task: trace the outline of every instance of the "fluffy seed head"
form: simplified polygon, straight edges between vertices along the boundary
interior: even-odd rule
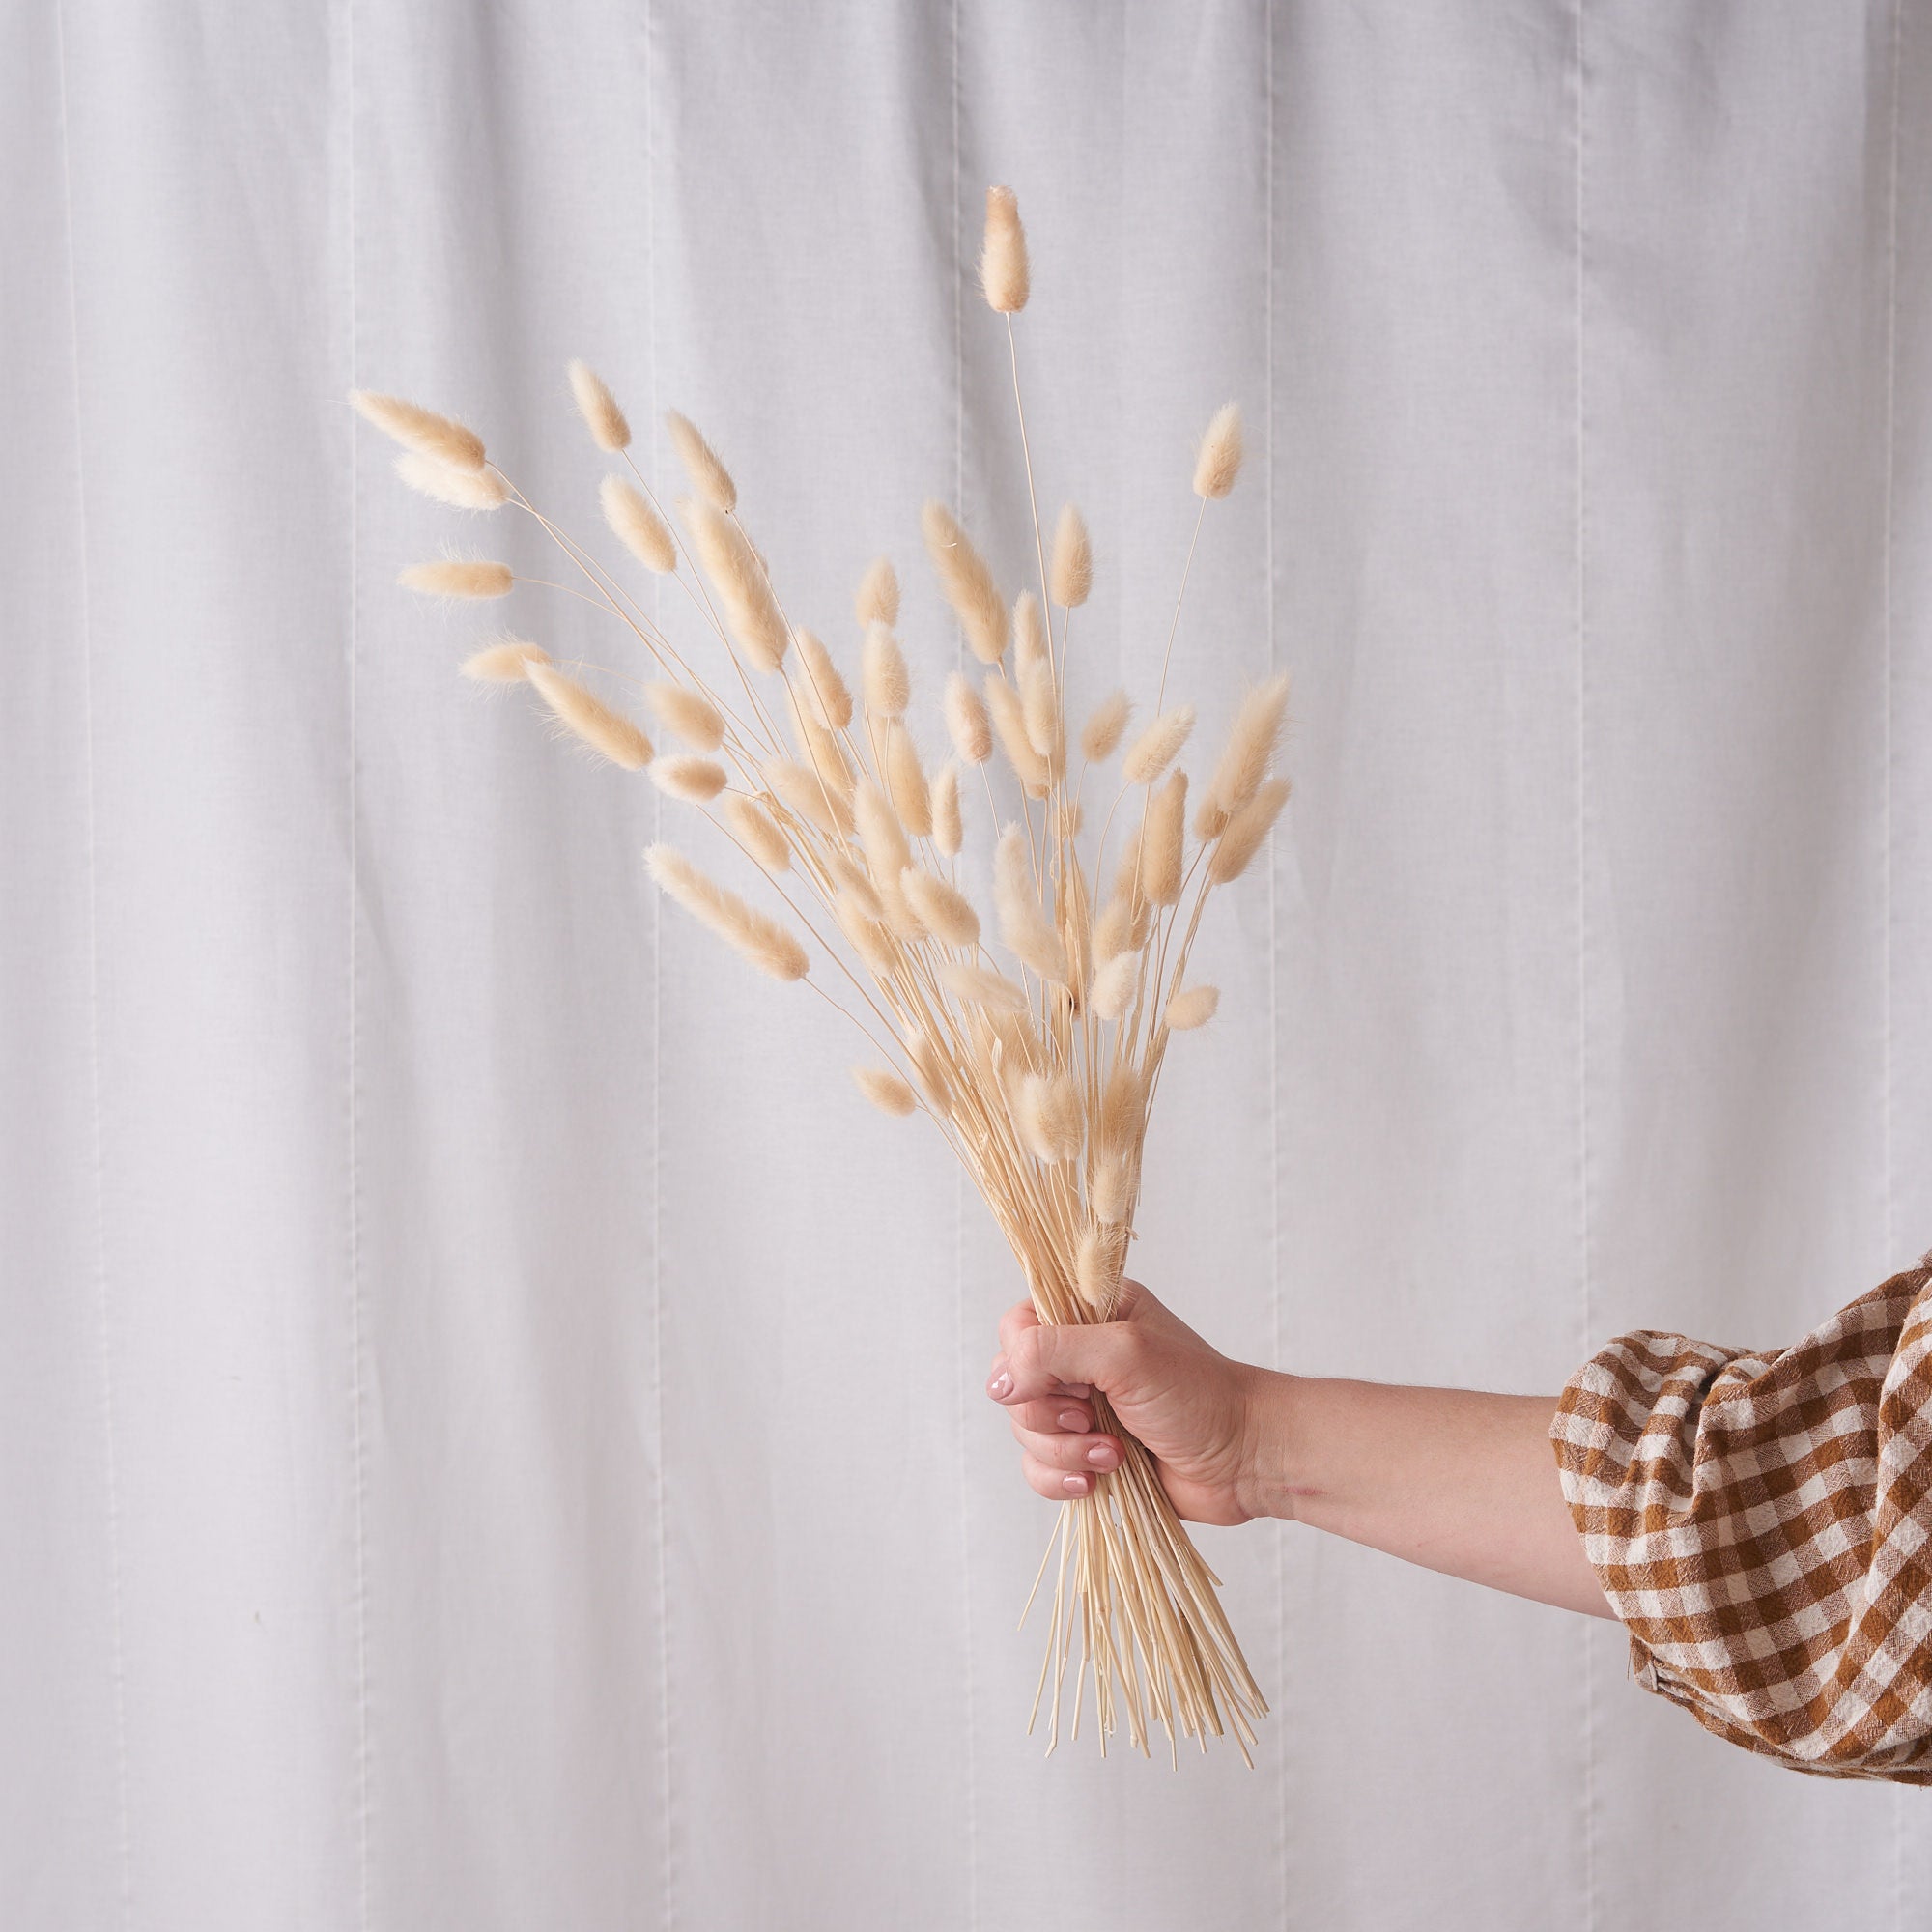
[[[1082,1138],[1082,1120],[1078,1096],[1070,1076],[1028,1073],[1021,1080],[1017,1117],[1023,1141],[1036,1158],[1050,1165],[1071,1160],[1079,1154]]]
[[[993,1012],[1025,1013],[1028,1009],[1027,996],[1018,983],[995,969],[955,961],[941,961],[937,970],[942,982],[961,1000]]]
[[[922,515],[922,527],[928,552],[946,597],[961,622],[970,648],[982,663],[996,665],[1004,655],[1009,639],[1007,610],[988,568],[949,509],[935,500],[927,501]]]
[[[912,859],[903,829],[887,797],[870,779],[863,779],[857,786],[853,809],[861,843],[874,882],[895,882]]]
[[[727,775],[721,764],[699,755],[682,753],[661,756],[655,759],[650,767],[653,780],[668,795],[689,802],[700,804],[709,803],[724,790],[727,782]]]
[[[962,762],[971,765],[983,764],[991,754],[992,745],[991,726],[985,706],[979,694],[963,673],[956,670],[949,674],[944,702],[945,719],[955,749]]]
[[[398,577],[403,585],[423,594],[465,599],[492,599],[508,594],[515,580],[509,566],[497,561],[447,559],[408,567]]]
[[[1043,655],[1025,665],[1020,680],[1023,718],[1029,742],[1053,772],[1065,767],[1065,743],[1059,694],[1050,662]]]
[[[1153,905],[1172,905],[1179,900],[1183,872],[1185,808],[1187,774],[1176,769],[1150,795],[1143,824],[1140,858],[1140,883],[1143,895]]]
[[[901,888],[912,908],[923,925],[947,945],[969,950],[979,942],[981,924],[972,903],[954,886],[915,866],[901,873]]]
[[[905,964],[903,950],[880,920],[866,916],[852,895],[840,893],[834,901],[834,914],[843,933],[864,963],[881,980],[890,980]]]
[[[1210,422],[1199,447],[1193,482],[1194,493],[1205,499],[1224,498],[1231,491],[1238,474],[1243,453],[1241,419],[1238,407],[1231,402],[1220,409]]]
[[[530,664],[547,665],[552,661],[541,645],[515,638],[504,638],[477,651],[462,665],[462,673],[473,679],[490,682],[522,682],[525,678]]]
[[[877,619],[867,627],[862,654],[862,686],[867,710],[879,717],[896,719],[902,716],[910,703],[910,677],[903,652],[888,624]]]
[[[892,802],[907,834],[913,838],[929,838],[933,830],[930,790],[915,743],[902,722],[895,720],[888,726],[885,747],[886,780]]]
[[[1051,789],[1051,773],[1045,759],[1035,750],[1027,729],[1023,700],[997,669],[987,673],[984,689],[986,705],[1002,748],[1028,796],[1043,799]]]
[[[1050,575],[1050,594],[1054,603],[1069,609],[1084,604],[1091,593],[1093,565],[1091,541],[1083,517],[1074,504],[1064,505],[1056,529]]]
[[[980,268],[982,289],[989,304],[995,311],[1009,314],[1023,309],[1028,299],[1030,281],[1027,249],[1014,193],[1007,186],[992,186],[987,189],[985,225]]]
[[[1015,600],[1012,616],[1015,670],[1022,674],[1033,663],[1045,660],[1048,655],[1047,636],[1038,600],[1031,590],[1023,590]]]
[[[1132,710],[1131,701],[1124,691],[1117,690],[1099,703],[1090,715],[1081,733],[1081,747],[1084,757],[1093,762],[1100,762],[1109,757],[1120,743]]]
[[[959,772],[956,764],[949,762],[933,778],[930,796],[930,814],[934,843],[943,856],[955,857],[964,843],[959,792]]]
[[[738,523],[708,500],[687,500],[679,506],[699,559],[724,607],[729,628],[747,659],[758,669],[775,673],[781,665],[790,636],[777,606],[766,572]]]
[[[1277,779],[1264,781],[1251,800],[1232,818],[1214,848],[1208,864],[1208,877],[1213,884],[1227,884],[1241,874],[1265,839],[1291,791],[1289,781]]]
[[[1117,1023],[1124,1017],[1137,986],[1141,961],[1138,952],[1119,953],[1109,958],[1096,972],[1090,996],[1091,1009],[1102,1020]]]
[[[853,1079],[862,1094],[875,1106],[887,1114],[899,1117],[910,1116],[918,1107],[918,1098],[910,1086],[891,1069],[861,1065],[851,1069]]]
[[[653,745],[640,727],[604,704],[592,693],[547,663],[526,664],[526,675],[559,721],[576,736],[611,761],[630,770],[639,769],[653,761]]]
[[[1122,953],[1136,950],[1134,907],[1128,898],[1117,895],[1103,909],[1094,928],[1093,949],[1096,965],[1103,965]]]
[[[1076,1286],[1083,1302],[1104,1318],[1112,1309],[1122,1279],[1124,1258],[1117,1230],[1101,1225],[1089,1225],[1082,1233],[1077,1250]]]
[[[1148,1088],[1140,1069],[1132,1064],[1116,1065],[1103,1087],[1094,1131],[1096,1145],[1111,1152],[1137,1154],[1145,1133]]]
[[[572,360],[568,366],[568,377],[576,404],[598,446],[609,453],[620,452],[628,447],[632,439],[629,424],[608,387],[593,370],[581,360]]]
[[[768,871],[788,870],[791,861],[791,849],[787,839],[761,806],[754,800],[741,793],[731,793],[724,798],[722,810],[728,825],[742,846]]]
[[[1274,757],[1284,725],[1290,680],[1277,674],[1245,693],[1232,725],[1226,747],[1196,816],[1196,835],[1205,839],[1218,836],[1231,818],[1256,794]]]
[[[842,897],[861,916],[874,922],[883,922],[886,915],[885,903],[866,871],[855,859],[843,852],[836,851],[828,855],[826,863]]]
[[[758,969],[781,980],[797,980],[808,974],[810,962],[803,946],[787,928],[750,906],[702,873],[682,854],[666,844],[655,844],[645,851],[646,866],[656,883],[682,906],[725,940]]]
[[[734,481],[696,426],[674,410],[667,412],[666,423],[674,448],[692,485],[703,501],[726,516],[736,508],[737,495]]]
[[[424,455],[413,449],[400,451],[394,463],[397,473],[408,486],[434,499],[455,507],[477,510],[495,509],[507,499],[509,486],[494,469],[466,469]]]
[[[851,695],[823,642],[810,630],[799,629],[793,634],[806,673],[799,681],[810,693],[821,719],[834,729],[842,729],[850,724],[854,713]]]
[[[1164,771],[1185,742],[1196,721],[1193,705],[1181,705],[1164,713],[1150,724],[1129,748],[1122,760],[1122,777],[1128,783],[1150,783]]]
[[[897,624],[900,593],[895,571],[890,559],[882,555],[870,564],[861,581],[855,603],[856,615],[862,627],[877,622],[889,625]]]
[[[487,459],[482,440],[462,423],[397,397],[360,390],[350,391],[349,400],[360,414],[407,449],[457,469],[481,470]]]
[[[600,503],[608,526],[639,561],[655,574],[671,574],[676,568],[676,545],[669,529],[643,495],[628,480],[613,473],[605,475],[600,485]]]
[[[715,706],[701,695],[681,683],[663,681],[646,686],[646,699],[663,725],[687,744],[701,752],[714,752],[724,743],[724,721]]]
[[[1219,989],[1211,984],[1200,984],[1183,989],[1172,996],[1165,1010],[1164,1021],[1171,1031],[1186,1031],[1201,1027],[1213,1017],[1218,1008]]]
[[[1131,1165],[1124,1157],[1110,1154],[1095,1162],[1089,1182],[1090,1204],[1097,1220],[1111,1229],[1125,1223],[1131,1211],[1135,1182]]]
[[[945,1057],[931,1038],[922,1028],[910,1028],[903,1035],[903,1044],[917,1082],[928,1104],[943,1117],[951,1111],[952,1086]]]
[[[1041,904],[1034,884],[1027,835],[1019,825],[1009,825],[1001,835],[995,852],[995,901],[1003,941],[1011,952],[1044,980],[1064,984],[1070,979],[1066,951],[1057,927]]]
[[[787,691],[795,736],[801,752],[801,761],[839,796],[850,799],[855,774],[836,734],[819,720],[814,707],[797,684],[790,684]]]
[[[844,838],[852,834],[855,823],[851,807],[840,793],[805,766],[790,760],[771,759],[760,768],[767,786],[784,809],[832,837]]]

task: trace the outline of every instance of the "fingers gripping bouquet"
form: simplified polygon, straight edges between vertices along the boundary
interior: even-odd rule
[[[735,482],[693,424],[672,413],[668,427],[691,487],[670,520],[631,454],[627,420],[600,378],[580,362],[569,371],[576,400],[597,446],[621,462],[601,482],[603,521],[636,564],[684,589],[688,621],[661,628],[606,561],[529,503],[467,427],[394,398],[357,392],[357,409],[403,446],[396,468],[411,486],[464,509],[512,508],[536,524],[566,558],[578,593],[616,619],[650,665],[647,680],[555,661],[536,643],[509,636],[485,644],[463,668],[474,679],[527,686],[560,730],[712,818],[742,853],[764,904],[755,906],[665,843],[644,855],[656,884],[765,974],[808,986],[846,1015],[877,1057],[853,1070],[860,1092],[891,1115],[925,1114],[971,1176],[1012,1246],[1043,1322],[1107,1321],[1132,1236],[1147,1122],[1171,1037],[1213,1018],[1217,989],[1187,980],[1188,960],[1208,898],[1249,868],[1290,791],[1270,771],[1285,719],[1286,679],[1268,679],[1243,696],[1211,778],[1194,791],[1179,762],[1196,718],[1189,704],[1165,708],[1166,663],[1150,719],[1130,735],[1131,700],[1117,691],[1070,735],[1062,703],[1077,609],[1088,599],[1094,564],[1086,526],[1069,505],[1045,543],[1026,460],[1038,582],[1010,605],[952,512],[929,501],[921,520],[929,558],[980,672],[948,677],[942,709],[952,756],[933,770],[908,724],[913,683],[897,632],[898,580],[882,557],[860,584],[857,695],[819,638],[793,622],[738,514]],[[1233,1734],[1245,1758],[1265,1705],[1217,1601],[1216,1584],[1168,1500],[1152,1460],[1095,1395],[1095,1428],[1122,1435],[1124,1463],[1061,1510],[1039,1574],[1058,1551],[1052,1623],[1031,1724],[1050,1680],[1049,1735],[1058,1742],[1067,1664],[1074,1662],[1073,1732],[1091,1670],[1101,1750],[1122,1722],[1144,1752],[1157,1721],[1170,1739]],[[990,189],[980,272],[988,304],[1005,318],[1026,448],[1012,317],[1028,299],[1027,249],[1012,193]],[[493,600],[520,581],[504,562],[448,559],[405,571],[406,585],[436,596]],[[1208,426],[1192,480],[1202,510],[1233,489],[1242,456],[1239,417],[1229,406]],[[981,790],[992,842],[992,920],[961,891],[959,857]]]

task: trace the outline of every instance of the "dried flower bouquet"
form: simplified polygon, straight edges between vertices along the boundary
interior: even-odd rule
[[[695,426],[673,412],[668,430],[691,485],[672,524],[630,452],[630,426],[603,381],[581,362],[569,370],[576,401],[598,447],[622,461],[601,482],[603,520],[636,563],[680,584],[718,672],[707,676],[602,559],[529,503],[466,426],[392,397],[357,392],[357,409],[403,446],[396,465],[406,483],[458,508],[511,507],[532,519],[562,553],[578,582],[546,586],[586,598],[615,619],[652,665],[649,682],[572,663],[514,636],[489,642],[462,667],[474,679],[527,685],[562,730],[721,824],[781,914],[754,907],[665,843],[644,855],[657,885],[767,975],[808,986],[849,1018],[878,1056],[853,1073],[862,1094],[891,1115],[926,1114],[963,1163],[1009,1241],[1043,1322],[1107,1321],[1132,1236],[1149,1112],[1172,1036],[1211,1020],[1219,994],[1185,976],[1207,900],[1248,869],[1289,794],[1271,768],[1285,720],[1285,678],[1247,691],[1189,825],[1189,778],[1177,762],[1195,723],[1191,705],[1165,708],[1166,659],[1151,721],[1130,737],[1127,694],[1107,696],[1070,741],[1062,706],[1075,612],[1089,598],[1094,561],[1081,514],[1066,506],[1047,544],[1039,526],[1011,318],[1028,300],[1027,247],[1012,193],[989,189],[980,276],[988,304],[1007,320],[1039,582],[1010,605],[952,512],[928,501],[922,526],[931,563],[983,676],[949,675],[942,708],[953,757],[932,772],[907,722],[913,682],[897,634],[898,580],[882,557],[859,585],[860,665],[857,697],[820,639],[793,622],[738,514],[735,482]],[[1232,1733],[1246,1759],[1265,1704],[1151,1457],[1094,1395],[1095,1427],[1122,1437],[1125,1461],[1060,1510],[1039,1576],[1058,1551],[1053,1615],[1030,1728],[1050,1681],[1049,1750],[1059,1737],[1067,1663],[1074,1662],[1073,1735],[1091,1671],[1101,1751],[1122,1721],[1144,1752],[1157,1721],[1170,1740]],[[959,884],[967,773],[978,769],[992,829],[993,932]],[[444,598],[496,599],[521,580],[505,562],[454,559],[404,571],[409,587]],[[1202,511],[1233,489],[1242,457],[1239,416],[1231,405],[1208,424],[1192,479]],[[1089,866],[1082,855],[1084,789],[1124,745]],[[664,745],[592,682],[640,696]],[[988,768],[998,749],[1014,809],[1003,825]]]

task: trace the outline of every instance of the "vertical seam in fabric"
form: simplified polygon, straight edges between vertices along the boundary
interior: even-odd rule
[[[371,1922],[371,1771],[368,1649],[367,1478],[363,1370],[364,1333],[360,1241],[359,1142],[359,884],[357,663],[359,646],[359,434],[352,417],[349,446],[349,630],[346,670],[347,749],[346,831],[348,849],[347,910],[347,1233],[350,1314],[352,1456],[355,1551],[354,1595],[356,1686],[355,1793],[358,1924],[366,1932]],[[344,0],[345,150],[347,161],[347,325],[351,388],[359,380],[358,331],[355,0]]]
[[[652,1122],[651,1240],[655,1525],[659,1655],[663,1925],[669,1932],[675,1925],[675,1833],[673,1794],[674,1752],[668,1564],[666,1393],[664,1362],[664,1274],[662,1255],[663,1152],[662,1107],[662,964],[663,895],[651,894],[651,1118]],[[659,494],[658,425],[661,398],[657,292],[657,103],[653,38],[655,14],[651,0],[645,0],[642,19],[646,210],[646,303],[652,432],[648,451],[653,495]],[[662,579],[652,575],[653,620],[662,629]],[[662,795],[654,789],[652,797],[653,840],[661,835]]]
[[[1881,706],[1883,805],[1881,973],[1883,1056],[1881,1075],[1882,1214],[1883,1271],[1892,1268],[1895,1244],[1893,967],[1894,864],[1893,704],[1895,671],[1893,581],[1899,171],[1904,0],[1894,0],[1892,14],[1887,260],[1886,421],[1881,599],[1883,658]],[[1897,1932],[1905,1927],[1905,1824],[1903,1788],[1893,1789],[1893,1921]]]
[[[956,1364],[955,1369],[959,1478],[966,1807],[965,1811],[966,1918],[969,1932],[978,1932],[978,1845],[976,1704],[966,1383],[968,1339],[964,1256],[964,1173],[954,1170]],[[954,425],[954,511],[964,520],[963,238],[960,27],[960,0],[952,0],[950,14],[952,232]],[[963,662],[963,641],[955,637],[955,664]]]
[[[1276,21],[1274,0],[1265,0],[1264,16],[1264,408],[1266,420],[1264,505],[1264,613],[1270,676],[1277,672],[1277,612],[1275,572],[1275,469],[1276,462],[1274,296],[1276,140],[1274,49]],[[1281,1264],[1279,959],[1278,923],[1280,854],[1270,851],[1267,876],[1269,991],[1269,1272],[1274,1363],[1279,1371],[1287,1358]],[[1291,1923],[1290,1805],[1287,1727],[1277,1719],[1277,1835],[1281,1924]],[[1275,1584],[1277,1618],[1276,1694],[1285,1703],[1288,1663],[1287,1546],[1285,1533],[1275,1536]]]
[[[131,1922],[131,1834],[126,1699],[124,1577],[105,1225],[104,1129],[101,1066],[99,919],[98,816],[95,746],[94,662],[77,286],[77,245],[63,5],[54,12],[71,333],[77,534],[79,547],[78,610],[82,651],[87,875],[89,1037],[94,1268],[99,1351],[103,1436],[104,1507],[109,1575],[109,1671],[115,1759],[116,1850],[120,1920],[124,1928]]]
[[[1586,269],[1586,119],[1585,0],[1577,0],[1576,16],[1575,257],[1576,402],[1575,440],[1575,505],[1576,797],[1577,1083],[1577,1253],[1582,1343],[1579,1357],[1588,1352],[1592,1327],[1590,1160],[1588,946],[1586,792],[1588,773],[1587,691],[1587,557],[1585,316]],[[1582,1654],[1583,1724],[1582,1849],[1586,1927],[1597,1924],[1594,1629],[1584,1619],[1578,1636]]]

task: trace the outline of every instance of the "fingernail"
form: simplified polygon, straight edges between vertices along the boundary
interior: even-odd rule
[[[1083,1495],[1088,1492],[1090,1478],[1077,1474],[1065,1477],[1064,1486],[1070,1494]]]
[[[1058,1419],[1061,1427],[1068,1432],[1079,1433],[1086,1428],[1086,1417],[1079,1411],[1070,1409],[1061,1413]]]
[[[1013,1380],[1009,1371],[1002,1370],[990,1379],[987,1385],[987,1392],[995,1401],[1003,1401],[1012,1392]]]
[[[1116,1459],[1116,1452],[1111,1445],[1102,1443],[1089,1450],[1087,1458],[1090,1463],[1101,1468],[1111,1467]]]

